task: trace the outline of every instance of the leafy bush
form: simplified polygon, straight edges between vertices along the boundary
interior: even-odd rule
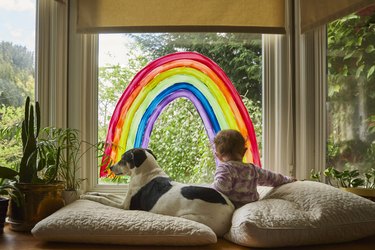
[[[158,158],[158,162],[161,166],[173,180],[188,183],[207,183],[213,181],[213,173],[215,169],[215,164],[210,143],[201,119],[193,104],[189,100],[183,99],[177,99],[168,106],[159,117],[155,124],[150,138],[150,142],[149,146]]]
[[[23,117],[23,107],[16,107],[0,105],[0,110],[0,150],[1,154],[0,161],[0,165],[10,167],[13,169],[17,169],[22,155],[22,145],[20,137],[21,133],[21,124]]]

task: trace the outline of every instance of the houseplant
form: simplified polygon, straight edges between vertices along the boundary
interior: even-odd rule
[[[51,148],[55,148],[56,152],[59,148],[61,150],[59,162],[58,179],[64,182],[64,188],[63,195],[66,205],[78,199],[81,191],[80,189],[81,185],[87,178],[81,178],[79,173],[81,161],[85,154],[91,150],[98,152],[104,151],[105,143],[101,142],[94,144],[81,140],[79,130],[71,128],[46,128],[41,131],[42,135],[42,141]]]
[[[12,230],[19,231],[29,231],[37,222],[51,214],[63,206],[64,202],[62,198],[62,191],[64,187],[63,183],[58,181],[57,176],[58,175],[59,163],[61,148],[50,147],[52,142],[40,139],[40,110],[39,103],[35,101],[35,108],[30,102],[30,98],[27,97],[25,105],[25,112],[21,130],[22,146],[23,151],[18,170],[16,173],[16,181],[14,185],[22,194],[25,202],[21,205],[13,199],[10,200],[9,222]],[[0,177],[5,176],[5,170],[0,168]]]
[[[15,176],[17,175],[17,172],[11,169],[4,167],[0,166],[0,173],[3,173],[0,177],[0,235],[3,231],[4,225],[7,214],[9,202],[9,197],[11,197],[20,205],[21,202],[23,202],[22,196],[20,192],[13,184],[12,180],[15,180]]]
[[[326,178],[327,182],[331,185],[341,189],[375,201],[375,169],[372,168],[362,175],[360,173],[358,169],[345,169],[341,171],[332,167],[328,167],[323,173]],[[316,172],[312,170],[311,173],[311,179],[317,181],[321,181],[321,172]]]
[[[80,191],[80,187],[82,183],[85,179],[80,177],[78,173],[80,169],[80,161],[85,153],[92,147],[83,152],[82,151],[82,145],[86,143],[79,139],[79,131],[76,129],[68,128],[64,129],[60,128],[47,128],[42,131],[44,140],[51,148],[53,148],[56,150],[60,149],[61,151],[59,164],[59,168],[57,173],[58,179],[64,182],[64,186],[63,197],[66,204],[70,203],[79,198]]]

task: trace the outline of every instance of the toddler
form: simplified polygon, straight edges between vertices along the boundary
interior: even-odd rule
[[[259,195],[257,191],[257,185],[274,187],[295,181],[295,179],[260,168],[250,163],[243,163],[242,160],[247,149],[245,146],[245,140],[239,131],[229,129],[220,131],[216,136],[214,140],[215,148],[215,153],[217,157],[221,162],[217,167],[215,173],[213,187],[217,190],[226,195],[232,201],[236,208],[259,199]]]

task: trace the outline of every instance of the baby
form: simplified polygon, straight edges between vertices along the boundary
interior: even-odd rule
[[[220,162],[216,169],[213,186],[215,189],[228,196],[235,206],[237,208],[247,203],[253,202],[259,200],[259,195],[256,188],[258,185],[265,186],[271,186],[275,187],[287,183],[295,181],[295,179],[260,168],[250,163],[243,163],[242,160],[247,149],[245,145],[245,140],[240,132],[233,130],[221,130],[216,136],[214,140],[215,148],[215,153]]]

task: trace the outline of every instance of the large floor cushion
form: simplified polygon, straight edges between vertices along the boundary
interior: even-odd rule
[[[132,211],[119,209],[103,205],[99,203],[87,200],[79,200],[67,206],[41,221],[32,229],[32,234],[38,239],[46,241],[76,242],[91,243],[115,244],[138,245],[170,245],[175,246],[202,245],[216,243],[217,239],[215,233],[208,227],[202,224],[182,218],[160,215],[142,211]]]
[[[238,244],[253,247],[275,247],[330,243],[350,241],[375,234],[375,203],[371,201],[338,189],[325,184],[308,181],[298,181],[298,182],[287,184],[274,189],[260,190],[263,195],[261,200],[246,205],[236,210],[233,216],[231,229],[225,236],[225,238]]]

